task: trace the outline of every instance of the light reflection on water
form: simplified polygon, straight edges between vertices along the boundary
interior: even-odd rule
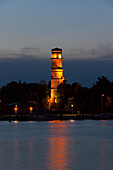
[[[12,123],[4,122],[0,122],[0,170],[37,170],[35,169],[44,170],[69,170],[73,169],[80,170],[85,170],[89,169],[94,170],[112,170],[113,166],[113,121],[74,121],[61,121],[39,122],[10,122]]]
[[[49,141],[50,145],[49,149],[50,147],[49,153],[50,151],[48,158],[48,165],[49,169],[55,169],[53,170],[57,169],[61,169],[65,170],[67,166],[68,162],[68,157],[67,153],[68,153],[67,149],[67,145],[66,138],[62,138],[61,137],[57,138],[53,138]]]
[[[68,149],[67,145],[68,147],[67,138],[64,136],[67,132],[67,127],[65,122],[63,121],[59,121],[59,124],[58,121],[53,121],[50,123],[54,123],[51,125],[54,125],[50,128],[50,132],[53,137],[51,137],[48,141],[50,150],[49,148],[49,152],[50,152],[48,159],[49,157],[48,162],[48,166],[50,170],[52,169],[57,170],[55,169],[60,169],[65,170],[68,165]],[[54,137],[54,134],[60,134],[58,135]],[[63,133],[63,136],[59,135],[62,133]]]

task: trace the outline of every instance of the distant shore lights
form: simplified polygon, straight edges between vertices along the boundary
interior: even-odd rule
[[[48,107],[50,108],[56,103],[55,96],[55,94],[57,90],[57,86],[62,83],[63,83],[64,79],[65,81],[63,74],[63,68],[62,64],[63,60],[62,53],[62,49],[58,48],[55,48],[51,50],[51,59],[50,57],[51,63],[51,96],[49,102],[50,106]]]

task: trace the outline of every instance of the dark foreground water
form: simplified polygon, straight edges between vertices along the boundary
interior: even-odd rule
[[[39,122],[10,122],[12,123],[4,122],[0,122],[0,170],[113,170],[113,121],[95,121],[87,120],[85,121],[61,121]]]

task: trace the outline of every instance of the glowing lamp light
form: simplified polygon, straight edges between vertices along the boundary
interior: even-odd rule
[[[30,113],[32,113],[33,109],[33,107],[29,107]]]
[[[54,58],[57,58],[57,54],[54,54]]]
[[[61,54],[59,54],[58,57],[61,58],[62,58]]]
[[[16,115],[18,111],[18,109],[17,104],[16,106],[15,104],[14,111]]]
[[[71,104],[72,112],[73,115],[73,104]]]

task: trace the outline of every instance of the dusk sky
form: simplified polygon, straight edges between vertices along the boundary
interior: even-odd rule
[[[64,75],[69,83],[78,82],[82,85],[90,87],[96,82],[98,76],[104,75],[111,81],[113,81],[113,0],[0,0],[0,86],[4,85],[11,81],[17,81],[19,80],[29,82],[35,82],[39,83],[41,79],[49,82],[51,78],[50,75],[50,56],[51,48],[58,47],[63,49],[64,65]]]

